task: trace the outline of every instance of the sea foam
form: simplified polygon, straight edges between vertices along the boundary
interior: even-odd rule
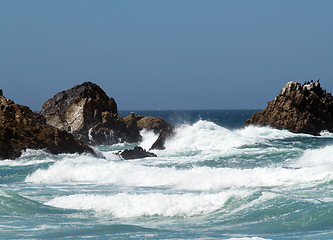
[[[323,167],[327,169],[333,169],[333,146],[327,146],[322,148],[316,149],[311,149],[305,150],[304,154],[298,159],[297,159],[290,164],[290,166],[296,167],[300,167],[305,168],[303,167],[321,168]]]
[[[285,130],[279,130],[268,127],[247,126],[247,127],[241,129],[231,130],[220,126],[212,122],[203,120],[200,120],[192,125],[182,125],[176,128],[175,136],[170,139],[166,142],[166,150],[157,153],[160,156],[176,155],[178,154],[183,155],[194,153],[196,154],[201,153],[200,158],[210,158],[214,155],[219,155],[234,154],[237,149],[242,146],[260,143],[268,143],[269,140],[276,139],[284,139],[284,138],[300,136]]]
[[[288,167],[260,167],[249,169],[227,168],[194,167],[187,169],[179,169],[172,167],[166,167],[162,168],[142,165],[138,162],[112,162],[94,159],[89,161],[77,159],[66,159],[55,163],[47,169],[39,169],[30,175],[26,177],[25,181],[35,183],[47,183],[51,184],[66,183],[108,184],[123,186],[144,187],[166,187],[175,189],[192,190],[216,190],[228,188],[242,188],[268,186],[286,186],[310,183],[314,181],[321,181],[327,179],[333,179],[331,174],[332,168],[322,168],[319,172],[317,168],[309,167],[300,168]]]
[[[79,194],[57,197],[47,202],[46,204],[55,207],[69,209],[88,210],[92,210],[100,214],[105,214],[120,218],[125,218],[147,216],[186,217],[198,215],[207,214],[222,208],[229,199],[235,196],[237,197],[246,196],[247,192],[230,191],[226,192],[213,194],[204,194],[206,193],[196,194],[191,193],[183,194],[169,194],[157,193],[137,194],[119,193],[115,195],[111,195],[107,196],[103,195]]]

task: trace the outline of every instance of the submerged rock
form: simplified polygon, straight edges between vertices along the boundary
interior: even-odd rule
[[[41,149],[52,154],[69,153],[82,153],[86,152],[95,155],[93,149],[74,138],[72,134],[46,124],[46,121],[44,117],[31,111],[28,107],[16,104],[12,101],[4,97],[1,90],[0,99],[0,159],[15,159],[19,157],[24,149]]]
[[[128,160],[135,159],[139,159],[149,157],[157,157],[156,154],[152,153],[149,152],[145,150],[141,147],[136,146],[134,149],[130,149],[132,150],[127,149],[119,153],[119,154],[123,159]]]
[[[60,92],[43,104],[40,114],[44,116],[48,124],[71,133],[83,142],[93,144],[112,144],[125,141],[130,142],[136,142],[142,139],[136,126],[136,119],[128,118],[123,118],[118,115],[117,104],[113,98],[109,98],[105,92],[96,84],[89,82],[85,82],[66,91]]]
[[[331,94],[322,89],[318,80],[317,82],[308,82],[302,85],[300,83],[292,81],[287,83],[278,96],[275,97],[273,101],[268,102],[268,106],[263,111],[253,114],[245,123],[245,125],[258,125],[271,126],[280,129],[286,129],[295,133],[305,133],[315,135],[319,135],[320,131],[327,130],[333,133],[333,98]]]

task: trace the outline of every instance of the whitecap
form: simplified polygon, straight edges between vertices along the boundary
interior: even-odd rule
[[[230,198],[236,196],[238,197],[247,195],[247,192],[233,191],[212,194],[203,193],[199,194],[190,193],[182,194],[170,194],[156,193],[136,194],[120,193],[113,195],[78,194],[66,196],[57,197],[44,204],[55,207],[69,209],[88,210],[92,210],[100,214],[110,214],[118,218],[125,218],[149,216],[182,217],[186,217],[211,213],[223,207]]]
[[[331,168],[314,169],[310,167],[301,168],[287,167],[258,167],[250,169],[228,168],[214,168],[202,166],[198,166],[186,169],[178,169],[174,167],[166,167],[148,166],[142,165],[140,161],[117,161],[117,162],[94,158],[87,156],[82,156],[72,159],[68,158],[64,160],[55,162],[54,164],[46,169],[39,169],[26,177],[25,181],[33,183],[46,183],[50,184],[71,183],[104,184],[110,184],[120,186],[145,187],[166,187],[175,189],[190,190],[217,190],[229,188],[244,188],[280,186],[289,186],[333,179],[331,172]]]

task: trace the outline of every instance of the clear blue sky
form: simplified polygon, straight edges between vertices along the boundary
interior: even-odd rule
[[[312,1],[300,0],[259,1],[239,0],[200,0],[134,1],[34,0],[0,0],[0,88],[4,90],[4,95],[17,103],[26,105],[35,110],[40,110],[43,103],[57,93],[87,81],[95,82],[103,88],[109,96],[115,97],[119,109],[229,109],[262,108],[277,95],[286,82],[293,80],[302,82],[320,78],[322,85],[328,92],[333,92],[333,1],[329,0]]]

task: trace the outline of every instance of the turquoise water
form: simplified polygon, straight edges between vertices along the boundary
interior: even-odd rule
[[[235,111],[135,111],[136,114],[160,116],[177,126],[176,136],[167,143],[165,151],[154,151],[158,157],[128,161],[124,161],[114,154],[120,150],[138,145],[148,148],[157,137],[152,133],[144,131],[142,143],[132,144],[124,143],[111,146],[99,146],[99,150],[105,155],[106,159],[98,159],[88,155],[66,154],[55,156],[34,150],[28,150],[16,161],[6,160],[0,162],[0,239],[131,239],[250,239],[254,240],[271,239],[333,239],[333,134],[325,133],[318,137],[302,134],[297,134],[265,127],[242,127],[243,123],[255,111],[249,110]],[[122,111],[121,115],[126,115],[130,112]]]

